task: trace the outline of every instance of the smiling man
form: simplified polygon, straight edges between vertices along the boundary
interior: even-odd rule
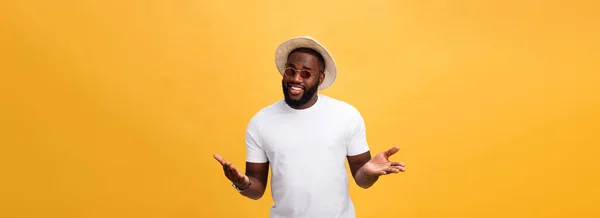
[[[366,130],[362,116],[356,108],[347,103],[319,93],[333,84],[337,74],[335,63],[326,48],[310,37],[296,37],[286,40],[277,47],[275,57],[276,66],[282,77],[283,99],[263,108],[250,120],[246,133],[246,168],[244,173],[237,167],[216,153],[214,157],[222,166],[225,176],[232,182],[232,186],[242,195],[257,200],[263,196],[268,180],[269,167],[272,169],[271,190],[274,203],[270,210],[270,218],[297,217],[324,218],[355,218],[354,206],[349,196],[348,183],[348,173],[345,166],[345,160],[349,163],[352,178],[357,185],[365,189],[370,187],[382,176],[405,171],[405,165],[400,162],[392,162],[388,158],[399,150],[397,145],[372,157],[366,138]]]

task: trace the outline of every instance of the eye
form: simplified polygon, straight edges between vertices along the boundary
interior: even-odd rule
[[[301,76],[306,79],[307,79],[312,75],[310,71],[303,70],[302,72],[301,70]]]
[[[284,73],[289,76],[293,76],[295,74],[295,70],[289,68],[287,69],[286,69]]]

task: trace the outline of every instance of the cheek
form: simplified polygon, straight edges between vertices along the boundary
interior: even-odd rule
[[[315,87],[313,86],[320,85],[322,83],[321,80],[322,79],[316,78],[314,79],[312,79],[305,81],[306,85],[310,87]]]
[[[293,80],[287,77],[285,78],[283,78],[282,81],[283,84],[286,85],[291,82],[293,81]]]

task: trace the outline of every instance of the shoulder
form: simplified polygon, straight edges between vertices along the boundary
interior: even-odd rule
[[[285,102],[282,100],[278,100],[274,102],[266,106],[265,106],[257,111],[255,113],[250,119],[250,124],[256,124],[265,120],[271,117],[276,114],[281,113],[282,109],[282,104]]]
[[[361,116],[361,114],[357,107],[343,100],[324,95],[320,95],[320,97],[322,97],[326,100],[329,107],[337,112],[347,116]]]

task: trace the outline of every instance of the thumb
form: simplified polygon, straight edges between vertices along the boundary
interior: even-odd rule
[[[224,165],[226,162],[223,157],[218,154],[214,154],[213,157],[222,165]]]
[[[393,147],[384,152],[385,156],[387,157],[391,156],[399,151],[399,145],[398,147],[397,145]]]

